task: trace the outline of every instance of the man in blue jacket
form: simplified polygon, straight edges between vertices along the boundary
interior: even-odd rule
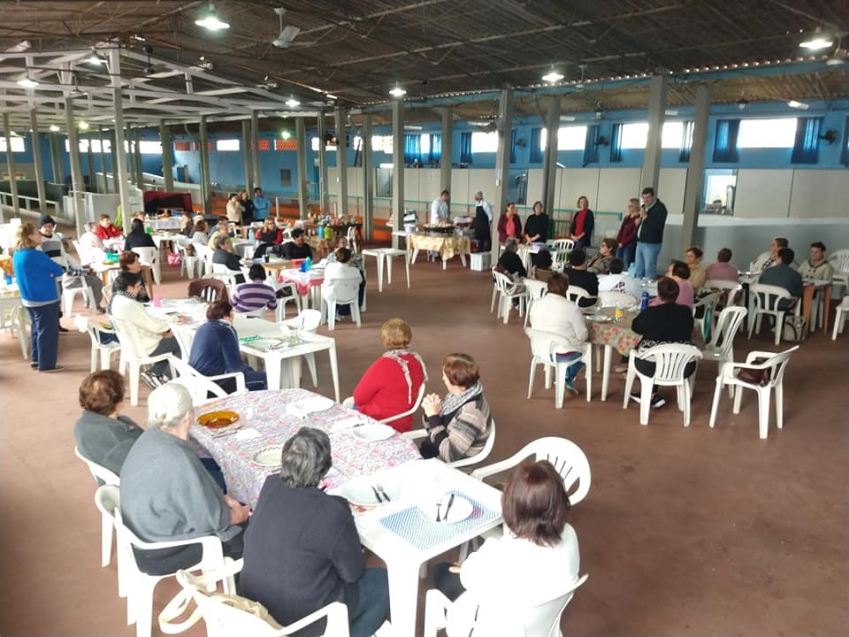
[[[653,187],[645,187],[642,192],[642,205],[637,230],[637,240],[635,270],[635,279],[646,278],[654,281],[657,277],[657,263],[662,244],[664,230],[668,213],[664,203],[657,198]]]
[[[268,217],[271,205],[270,199],[264,196],[261,188],[255,188],[254,192],[254,196],[252,200],[254,208],[254,214],[253,212],[254,221],[262,221]]]

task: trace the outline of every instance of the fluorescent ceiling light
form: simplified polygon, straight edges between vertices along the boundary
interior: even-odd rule
[[[60,127],[59,126],[54,124],[49,127],[50,132],[58,132],[60,131]]]
[[[86,57],[85,62],[92,65],[99,66],[107,63],[107,59],[102,55],[93,49],[90,55]]]
[[[30,49],[31,45],[29,41],[25,40],[21,42],[6,49],[6,52],[11,53],[18,53],[26,51]]]
[[[407,94],[406,90],[400,86],[396,85],[396,86],[392,88],[389,92],[393,97],[400,98]]]
[[[665,110],[665,116],[669,116],[673,117],[678,115],[678,111],[676,110],[669,109]]]
[[[195,21],[196,26],[197,25],[213,31],[229,29],[230,24],[220,20],[215,11],[214,5],[211,1],[206,12],[202,13],[200,18]]]
[[[561,115],[560,117],[560,121],[563,121],[572,122],[576,120],[576,117],[572,115]]]
[[[285,140],[286,140],[290,139],[291,135],[289,131],[285,130],[281,132],[281,138]]]
[[[813,35],[810,39],[801,42],[799,46],[810,50],[818,50],[827,48],[833,45],[833,39],[822,32],[821,28],[817,27]]]
[[[326,93],[325,96],[328,100],[337,100],[338,98],[337,96],[329,93]]]
[[[807,110],[811,107],[808,104],[794,100],[791,100],[786,103],[789,107],[803,110]]]
[[[290,98],[284,103],[291,108],[295,108],[299,106],[300,106],[300,102],[296,99],[294,98]]]
[[[33,88],[39,85],[39,83],[28,76],[27,76],[17,81],[18,85],[25,88]]]
[[[549,72],[542,76],[542,80],[548,83],[554,83],[559,82],[563,80],[565,76],[554,68],[552,68]]]
[[[83,121],[79,121],[78,127],[82,130],[88,130],[90,126],[87,122]]]

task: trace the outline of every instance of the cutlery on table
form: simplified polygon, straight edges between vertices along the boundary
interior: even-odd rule
[[[383,497],[387,503],[391,501],[391,499],[387,494],[382,486],[383,485],[377,484],[377,489]]]
[[[382,503],[383,502],[381,498],[380,494],[377,489],[374,485],[371,485],[371,488],[375,496],[378,503]]]
[[[229,436],[237,433],[241,430],[241,426],[237,426],[233,428],[228,428],[227,430],[216,433],[212,435],[212,438],[219,438]]]
[[[443,517],[443,521],[447,522],[449,513],[454,502],[455,497],[455,493],[451,493],[447,506],[445,513]]]
[[[437,508],[436,519],[435,521],[438,523],[442,521],[441,518],[441,510],[442,502],[441,498],[437,500],[436,504]]]

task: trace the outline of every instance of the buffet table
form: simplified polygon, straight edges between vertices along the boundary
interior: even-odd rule
[[[407,240],[408,250],[412,250],[411,263],[415,264],[419,251],[424,250],[439,253],[444,270],[447,266],[447,261],[455,256],[459,256],[464,268],[466,264],[465,254],[470,254],[471,243],[469,237],[464,235],[450,234],[443,235],[439,234],[417,232],[408,235]]]

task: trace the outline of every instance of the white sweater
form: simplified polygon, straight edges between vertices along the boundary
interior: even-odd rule
[[[125,321],[136,326],[141,344],[147,354],[151,353],[158,345],[162,338],[162,334],[170,330],[169,323],[154,317],[147,313],[141,303],[126,297],[116,295],[111,301],[111,316],[117,319]]]
[[[534,301],[530,313],[530,322],[533,329],[549,332],[559,335],[565,340],[576,350],[580,350],[588,337],[588,332],[584,318],[576,304],[564,297],[557,294],[547,294],[540,299]]]

